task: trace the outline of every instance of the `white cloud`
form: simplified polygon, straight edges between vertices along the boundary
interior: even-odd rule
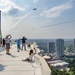
[[[23,11],[24,9],[18,6],[13,2],[10,0],[1,0],[0,6],[0,10],[4,13],[9,13],[9,10],[10,12],[13,8],[14,9],[18,11]]]
[[[40,0],[33,0],[33,3],[35,3],[39,1]]]
[[[70,8],[72,8],[72,0],[68,1],[70,2],[66,2],[66,3],[59,6],[54,7],[48,10],[43,11],[41,14],[41,16],[44,16],[48,18],[55,18],[61,15],[61,13]]]

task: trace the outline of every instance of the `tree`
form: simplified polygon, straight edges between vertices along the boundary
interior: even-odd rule
[[[68,48],[68,52],[72,52],[73,50],[73,45],[70,45]]]

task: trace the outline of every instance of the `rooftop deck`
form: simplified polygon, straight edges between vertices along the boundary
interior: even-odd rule
[[[41,69],[40,69],[40,66],[36,62],[28,62],[26,61],[24,62],[21,60],[24,59],[28,57],[29,50],[25,51],[24,50],[23,51],[17,52],[17,49],[15,45],[11,46],[10,53],[11,53],[11,55],[6,55],[5,48],[0,48],[0,51],[1,51],[0,53],[0,75],[43,75],[41,74]],[[1,51],[2,50],[2,51]]]

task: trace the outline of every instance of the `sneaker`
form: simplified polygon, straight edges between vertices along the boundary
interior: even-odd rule
[[[21,51],[16,51],[19,52]]]
[[[12,55],[10,53],[6,53],[8,55]]]
[[[7,52],[6,54],[8,54]]]

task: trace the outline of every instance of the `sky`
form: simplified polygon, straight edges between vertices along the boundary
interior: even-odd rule
[[[75,0],[0,0],[0,4],[1,16],[1,23],[2,37],[4,38],[7,34],[11,34],[12,36],[12,38],[20,38],[24,36],[30,39],[46,39],[63,38],[75,38]],[[35,8],[37,8],[37,10],[32,10]]]

